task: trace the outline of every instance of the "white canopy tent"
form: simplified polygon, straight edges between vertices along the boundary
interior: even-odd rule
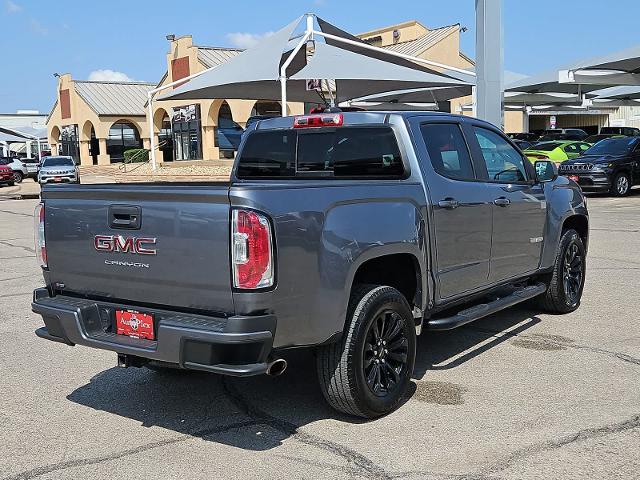
[[[566,68],[558,70],[558,82],[565,85],[587,85],[640,86],[640,44],[626,49],[606,55],[580,61]]]
[[[299,36],[292,35],[301,22],[299,18],[252,48],[245,51],[223,64],[168,84],[149,92],[148,112],[150,129],[152,167],[156,168],[152,110],[153,95],[159,91],[174,86],[174,91],[161,96],[159,100],[222,98],[280,100],[284,117],[287,101],[318,101],[318,93],[307,88],[309,80],[325,80],[335,82],[337,98],[344,100],[355,97],[393,90],[446,86],[468,86],[469,82],[429,69],[425,64],[472,76],[468,71],[423,59],[385,50],[368,44],[319,19],[320,31],[314,28],[315,14],[305,14],[305,31]],[[308,61],[308,48],[312,53]],[[322,37],[327,43],[319,42]]]

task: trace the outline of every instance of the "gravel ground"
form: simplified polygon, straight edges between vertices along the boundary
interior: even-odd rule
[[[592,225],[587,281],[582,307],[571,315],[555,316],[517,307],[451,332],[426,333],[419,339],[417,368],[409,397],[399,411],[375,421],[365,422],[339,415],[326,406],[316,382],[313,358],[307,351],[288,354],[289,368],[283,376],[236,379],[198,373],[157,373],[144,369],[115,369],[115,353],[67,346],[38,339],[32,332],[43,323],[29,308],[31,291],[43,282],[34,258],[32,228],[34,201],[0,201],[0,429],[0,479],[156,478],[169,479],[269,478],[538,479],[640,479],[640,327],[639,314],[640,190],[630,197],[623,199],[592,197],[589,201]]]

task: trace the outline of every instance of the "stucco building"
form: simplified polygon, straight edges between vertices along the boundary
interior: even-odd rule
[[[124,150],[135,148],[150,148],[149,129],[146,114],[148,91],[220,64],[238,54],[242,50],[226,48],[194,46],[191,36],[183,36],[170,41],[170,50],[166,57],[167,72],[158,83],[84,81],[76,80],[69,74],[59,75],[56,101],[47,121],[48,140],[54,154],[72,155],[81,165],[101,165],[122,162]],[[218,125],[234,122],[243,127],[251,114],[280,113],[280,106],[278,102],[214,99],[194,102],[176,101],[153,101],[153,117],[155,141],[158,161],[217,159],[221,157],[217,133]],[[304,105],[300,103],[288,103],[288,111],[292,114],[303,113]]]
[[[166,73],[157,84],[132,82],[124,83],[79,81],[66,74],[59,77],[56,102],[47,121],[49,143],[54,154],[71,154],[81,165],[106,164],[122,161],[124,150],[139,147],[150,148],[149,129],[146,116],[147,92],[152,88],[163,86],[224,62],[241,52],[237,49],[194,45],[191,35],[170,39],[169,51],[166,56]],[[159,161],[172,161],[201,159],[212,160],[221,158],[219,129],[236,123],[243,127],[250,116],[256,114],[280,113],[280,102],[225,99],[211,99],[195,101],[153,101],[153,129],[158,152],[156,156]],[[372,45],[461,68],[473,68],[473,61],[460,51],[460,37],[462,30],[459,24],[431,29],[414,20],[362,33],[357,36]],[[292,102],[287,105],[288,114],[302,114],[305,110],[305,104]],[[456,105],[470,101],[470,96],[453,102],[450,110],[455,112]],[[449,110],[449,104],[440,106]]]

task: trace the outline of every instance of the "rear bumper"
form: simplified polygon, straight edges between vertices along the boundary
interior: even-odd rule
[[[266,372],[276,326],[276,319],[273,315],[214,317],[149,308],[103,302],[64,296],[50,297],[46,288],[34,290],[32,310],[42,315],[45,325],[34,333],[41,338],[69,345],[81,345],[178,365],[183,368],[201,370],[236,376],[258,375]],[[137,339],[115,334],[113,326],[115,308],[134,308],[154,315],[156,326],[156,340]]]

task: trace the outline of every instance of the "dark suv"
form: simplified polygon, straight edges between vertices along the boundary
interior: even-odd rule
[[[569,160],[562,163],[559,168],[560,174],[568,177],[580,185],[584,191],[608,192],[616,196],[624,196],[628,194],[632,186],[640,183],[640,137],[615,137],[602,140],[587,150],[579,157],[573,160]]]

